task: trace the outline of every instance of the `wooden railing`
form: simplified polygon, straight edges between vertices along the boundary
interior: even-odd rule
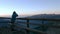
[[[60,21],[60,19],[52,19],[40,18],[39,19],[33,18],[17,18],[17,19],[21,20],[19,19],[24,20],[28,20],[26,21],[28,22],[23,24],[27,24],[27,28],[26,28],[27,30],[27,34],[29,34],[29,31],[32,31],[37,32],[41,34],[48,34],[45,32],[32,29],[29,28],[29,26],[30,24],[33,25],[39,25],[40,26],[41,25],[44,30],[44,26],[52,27],[56,28],[60,28],[60,26],[56,25],[52,25],[54,26],[44,24],[44,21]],[[42,20],[42,24],[40,24],[29,23],[29,20]]]
[[[32,25],[39,25],[40,27],[40,25],[44,26],[53,27],[60,28],[60,26],[55,25],[53,26],[49,25],[45,25],[44,22],[45,21],[60,21],[60,19],[51,19],[41,18],[37,19],[31,18],[16,18],[19,20],[27,20],[27,22],[22,24],[26,24],[27,26],[27,27],[23,29],[26,29],[26,34],[29,34],[29,31],[37,32],[41,34],[48,34],[45,32],[33,29],[30,29],[29,25],[31,24]],[[29,23],[29,20],[42,20],[42,24],[39,24]],[[0,18],[1,19],[12,19],[10,18]]]

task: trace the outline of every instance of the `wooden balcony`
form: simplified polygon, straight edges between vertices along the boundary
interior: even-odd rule
[[[37,19],[36,17],[36,19],[32,18],[17,18],[17,20],[26,20],[26,23],[22,23],[22,24],[26,24],[27,25],[26,28],[25,28],[21,26],[18,28],[22,28],[26,30],[26,33],[24,34],[30,34],[30,30],[32,32],[36,32],[40,34],[47,34],[47,32],[42,31],[34,29],[32,29],[31,30],[30,25],[37,25],[35,26],[39,25],[37,26],[42,26],[43,31],[44,30],[44,26],[48,26],[50,28],[60,28],[60,26],[58,25],[48,25],[44,24],[44,21],[60,21],[60,19],[53,19],[41,18]],[[42,24],[41,24],[29,23],[29,20],[42,20]],[[12,19],[10,18],[0,18],[1,19]],[[18,26],[17,25],[17,27],[18,27]]]

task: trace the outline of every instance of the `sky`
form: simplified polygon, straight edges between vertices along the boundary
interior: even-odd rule
[[[8,15],[12,15],[13,11],[17,11],[15,12],[19,15],[30,15],[43,14],[60,14],[60,0],[0,0],[0,14],[1,16]]]

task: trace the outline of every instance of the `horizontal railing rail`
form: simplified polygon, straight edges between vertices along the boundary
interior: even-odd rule
[[[24,20],[39,20],[50,21],[60,21],[60,19],[56,18],[17,18],[15,19]],[[0,17],[0,19],[12,19],[10,18],[6,17],[8,18],[2,17]]]
[[[22,29],[28,30],[32,32],[36,32],[40,34],[48,34],[45,32],[34,29],[28,28],[27,27],[25,28],[21,26],[19,27],[17,25],[17,28],[24,28]]]
[[[41,24],[29,23],[31,25],[42,26],[44,26],[42,25],[54,28],[60,28],[60,26],[58,25],[51,25],[45,24]],[[19,22],[21,23],[18,24],[22,23],[23,24],[28,24],[26,23]]]

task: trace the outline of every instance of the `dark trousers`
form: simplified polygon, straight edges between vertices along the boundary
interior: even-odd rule
[[[15,25],[14,22],[11,22],[11,31],[15,31],[14,30]]]

